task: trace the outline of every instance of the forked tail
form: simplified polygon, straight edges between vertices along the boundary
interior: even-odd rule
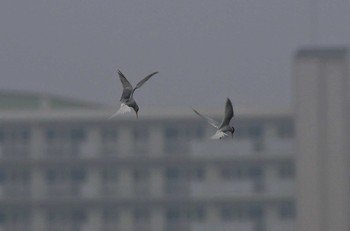
[[[117,112],[116,112],[111,116],[108,118],[109,120],[120,114],[124,114],[130,112],[131,112],[131,108],[124,103],[122,103],[120,107]]]

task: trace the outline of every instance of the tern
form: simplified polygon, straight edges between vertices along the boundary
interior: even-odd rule
[[[216,133],[210,138],[214,139],[220,139],[224,137],[224,136],[228,136],[228,133],[231,133],[233,139],[233,135],[235,131],[235,128],[230,126],[230,120],[233,118],[234,114],[234,113],[231,101],[229,98],[227,98],[225,108],[225,114],[223,120],[220,125],[218,122],[211,118],[203,115],[199,113],[199,112],[192,108],[193,111],[202,118],[206,120],[207,120],[208,123],[217,129]]]
[[[135,100],[134,101],[133,95],[136,89],[140,88],[142,85],[154,75],[158,73],[159,72],[154,72],[150,74],[137,83],[137,84],[134,89],[129,81],[126,78],[120,70],[118,70],[118,74],[121,82],[123,86],[123,90],[122,95],[120,99],[121,105],[118,111],[112,115],[109,119],[111,119],[119,114],[123,114],[131,111],[132,108],[135,112],[137,117],[138,119],[138,115],[139,107]]]

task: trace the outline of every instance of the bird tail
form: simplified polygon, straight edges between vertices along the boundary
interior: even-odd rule
[[[217,131],[212,137],[211,135],[211,139],[220,139],[225,136],[227,136],[227,134],[221,131]]]
[[[130,112],[131,112],[131,108],[124,103],[122,103],[118,111],[113,114],[113,115],[108,118],[109,120],[120,114],[124,114]]]

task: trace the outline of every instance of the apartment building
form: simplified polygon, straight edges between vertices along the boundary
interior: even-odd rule
[[[278,108],[236,108],[236,115],[233,121],[236,131],[234,138],[216,141],[208,139],[215,132],[189,109],[142,110],[138,121],[132,115],[118,117],[112,120],[107,120],[113,109],[54,96],[15,92],[2,92],[0,96],[0,231],[116,231],[216,231],[293,231],[295,219],[295,197],[294,124],[292,112],[288,109]],[[220,120],[221,115],[216,110],[202,108],[202,112]]]

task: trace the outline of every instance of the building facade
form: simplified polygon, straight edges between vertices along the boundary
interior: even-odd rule
[[[233,121],[236,131],[234,138],[216,141],[208,139],[214,131],[190,110],[141,111],[139,121],[132,116],[119,117],[114,120],[106,120],[113,111],[105,108],[83,106],[48,97],[36,97],[29,108],[23,109],[22,100],[32,97],[12,95],[10,102],[2,102],[0,114],[0,231],[116,231],[210,231],[215,230],[226,231],[294,231],[295,207],[294,123],[291,111],[285,110],[236,110],[237,114]],[[18,108],[6,109],[9,104],[19,104]],[[206,111],[214,117],[220,119],[220,115]]]
[[[297,170],[297,227],[297,231],[339,231],[350,230],[350,186],[349,182],[350,172],[349,138],[350,94],[349,90],[350,78],[350,62],[348,48],[325,48],[323,49],[304,49],[299,51],[295,57],[296,117],[297,156],[296,160]]]

